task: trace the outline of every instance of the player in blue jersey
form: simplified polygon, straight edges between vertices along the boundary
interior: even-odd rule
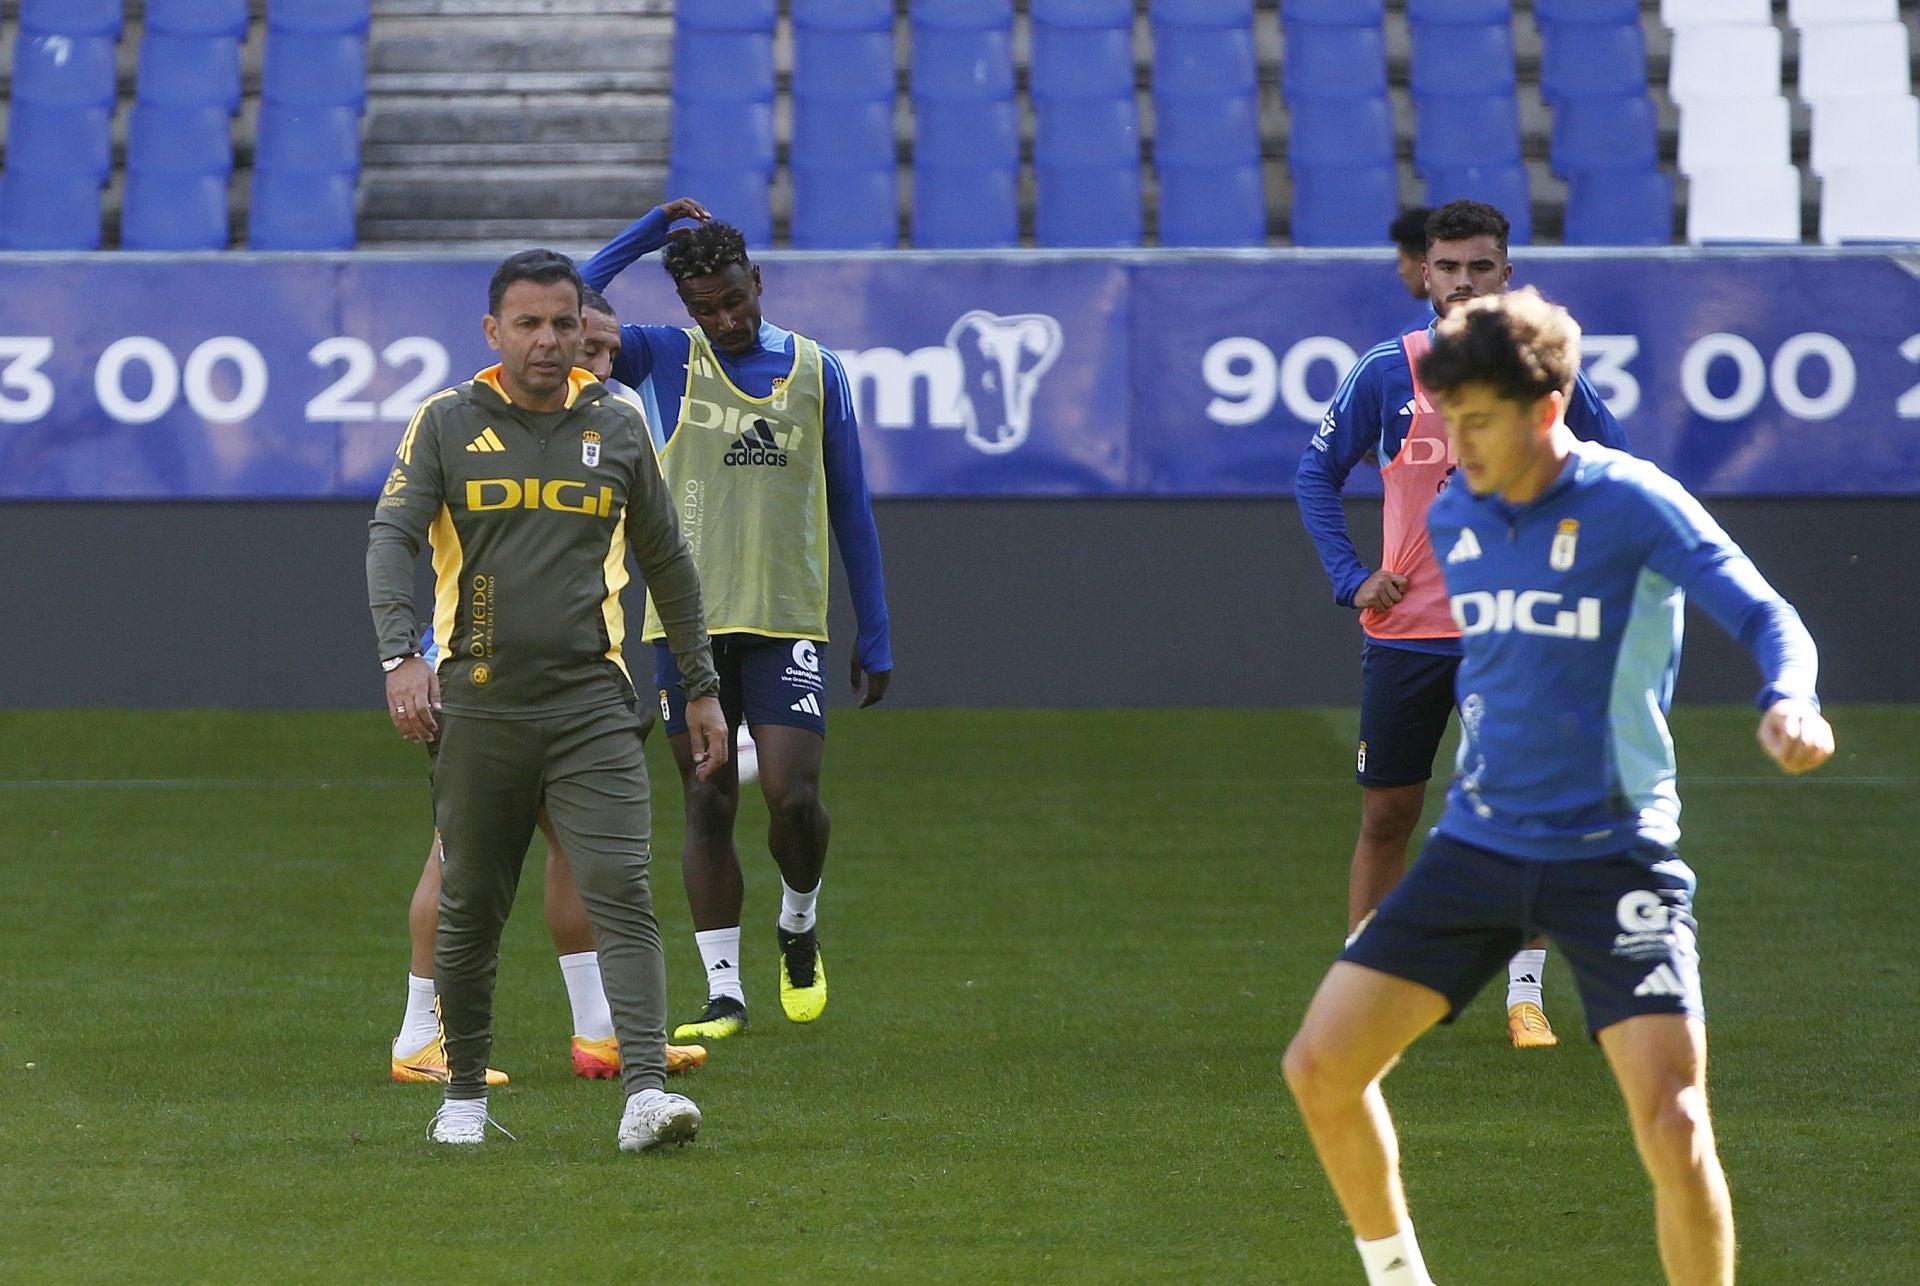
[[[1298,466],[1295,496],[1339,605],[1358,609],[1365,639],[1356,780],[1363,790],[1361,826],[1350,864],[1347,928],[1350,935],[1403,875],[1410,840],[1424,806],[1427,781],[1451,711],[1460,647],[1426,529],[1427,509],[1452,479],[1453,465],[1444,424],[1413,368],[1431,344],[1431,322],[1373,347],[1346,378]],[[1513,270],[1507,256],[1508,220],[1498,209],[1475,201],[1456,201],[1432,213],[1423,228],[1421,269],[1436,313],[1441,317],[1467,300],[1507,290]],[[1509,962],[1507,1016],[1509,1039],[1518,1048],[1547,1047],[1557,1043],[1541,1003],[1545,953],[1540,943],[1528,943]],[[1371,570],[1362,563],[1349,536],[1340,494],[1352,470],[1365,460],[1378,465],[1385,493],[1381,566]],[[1583,376],[1575,381],[1565,420],[1576,436],[1624,449],[1625,434]]]
[[[791,1021],[812,1022],[826,1004],[826,976],[817,935],[817,902],[830,831],[821,796],[829,525],[847,573],[859,631],[849,659],[852,687],[864,708],[885,697],[893,668],[879,544],[865,479],[850,384],[837,356],[814,342],[763,320],[760,276],[737,229],[715,222],[699,202],[682,197],[648,213],[597,254],[582,270],[586,283],[599,290],[636,259],[665,245],[663,263],[696,327],[624,325],[612,375],[635,390],[658,439],[662,469],[681,504],[681,521],[698,567],[729,726],[748,725],[758,749],[761,790],[770,812],[768,845],[782,877],[782,903],[777,925],[782,1009]],[[706,780],[698,776],[687,736],[679,671],[663,645],[657,652],[656,678],[664,723],[681,771],[687,819],[683,873],[708,983],[708,1003],[701,1016],[674,1029],[676,1041],[714,1040],[743,1031],[748,1015],[739,969],[743,882],[733,835],[740,786],[732,760]],[[705,225],[668,239],[669,226],[679,218]],[[645,636],[660,637],[650,613]]]
[[[1579,329],[1567,314],[1529,290],[1472,302],[1445,318],[1418,373],[1440,402],[1465,481],[1435,501],[1428,520],[1465,650],[1458,677],[1464,735],[1446,808],[1418,860],[1328,972],[1285,1056],[1284,1073],[1352,1228],[1372,1286],[1429,1282],[1407,1213],[1395,1136],[1379,1083],[1404,1049],[1436,1023],[1453,1019],[1521,941],[1538,932],[1554,940],[1570,962],[1592,1032],[1622,1089],[1639,1154],[1653,1182],[1659,1254],[1670,1283],[1732,1283],[1734,1222],[1707,1106],[1705,1029],[1693,908],[1694,876],[1677,852],[1679,811],[1672,744],[1666,725],[1686,595],[1754,654],[1761,672],[1759,743],[1786,773],[1808,772],[1831,757],[1834,738],[1815,697],[1816,650],[1801,620],[1692,496],[1651,464],[1575,438],[1563,421],[1579,363]]]

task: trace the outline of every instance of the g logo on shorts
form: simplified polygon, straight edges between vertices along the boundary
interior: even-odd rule
[[[801,639],[795,642],[792,649],[793,660],[796,665],[810,673],[817,673],[819,669],[819,661],[815,645],[811,640]]]
[[[1671,914],[1666,901],[1656,892],[1642,889],[1630,891],[1619,898],[1616,914],[1619,925],[1627,934],[1659,932],[1668,928]]]

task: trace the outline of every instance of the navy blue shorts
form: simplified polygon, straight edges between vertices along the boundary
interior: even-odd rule
[[[1460,663],[1460,656],[1431,654],[1383,644],[1370,639],[1363,645],[1363,682],[1356,780],[1361,786],[1388,788],[1420,784],[1432,777],[1433,763],[1455,704],[1454,679]]]
[[[803,728],[825,737],[822,645],[810,640],[731,633],[712,635],[713,660],[721,682],[720,701],[729,726],[773,724]],[[679,668],[669,647],[663,642],[655,644],[655,677],[661,715],[666,733],[670,736],[686,733],[686,700]]]
[[[1567,958],[1583,1002],[1590,1034],[1637,1015],[1679,1013],[1704,1019],[1693,901],[1694,873],[1670,850],[1647,844],[1615,855],[1562,860],[1517,859],[1435,833],[1402,879],[1340,958],[1431,988],[1447,998],[1450,1022],[1528,939],[1544,932]]]

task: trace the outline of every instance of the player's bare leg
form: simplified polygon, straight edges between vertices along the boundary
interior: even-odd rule
[[[396,1082],[431,1082],[444,1084],[448,1077],[443,1035],[434,983],[434,946],[439,914],[441,841],[436,830],[423,870],[410,900],[408,916],[410,955],[407,1005],[400,1030],[392,1044],[390,1076]],[[486,1074],[488,1085],[506,1084],[509,1079],[505,1073],[489,1067]]]
[[[688,732],[668,738],[681,778],[685,814],[682,871],[698,945],[707,977],[708,1005],[701,1017],[673,1028],[672,1039],[677,1042],[711,1041],[737,1034],[747,1026],[744,991],[740,977],[740,924],[743,901],[743,880],[733,833],[740,795],[736,761],[732,757],[704,781],[697,775]]]
[[[1409,845],[1424,806],[1427,783],[1420,782],[1405,786],[1391,787],[1363,786],[1361,825],[1350,868],[1348,918],[1347,929],[1349,936],[1404,876]]]
[[[778,943],[781,954],[780,997],[785,1016],[796,1022],[810,1022],[819,1017],[827,1002],[827,982],[816,930],[816,909],[830,832],[830,820],[820,798],[819,784],[825,739],[809,729],[763,723],[753,730],[759,749],[760,783],[769,813],[768,845],[782,876],[782,907],[778,924]]]
[[[1676,1013],[1632,1017],[1603,1029],[1597,1036],[1626,1101],[1637,1149],[1653,1183],[1658,1244],[1667,1279],[1674,1286],[1729,1286],[1734,1280],[1735,1235],[1731,1198],[1717,1153],[1706,1090],[1706,1030],[1701,1020]]]

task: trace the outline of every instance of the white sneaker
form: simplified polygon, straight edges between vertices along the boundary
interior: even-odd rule
[[[697,1106],[685,1096],[656,1089],[648,1089],[628,1096],[618,1132],[618,1141],[621,1151],[634,1152],[654,1149],[668,1144],[683,1145],[696,1137],[702,1116]]]
[[[478,1099],[456,1100],[444,1100],[430,1124],[429,1137],[436,1143],[463,1145],[477,1145],[484,1142],[486,1127],[490,1125],[511,1140],[516,1137],[492,1119],[487,1109],[487,1100],[483,1097]]]

